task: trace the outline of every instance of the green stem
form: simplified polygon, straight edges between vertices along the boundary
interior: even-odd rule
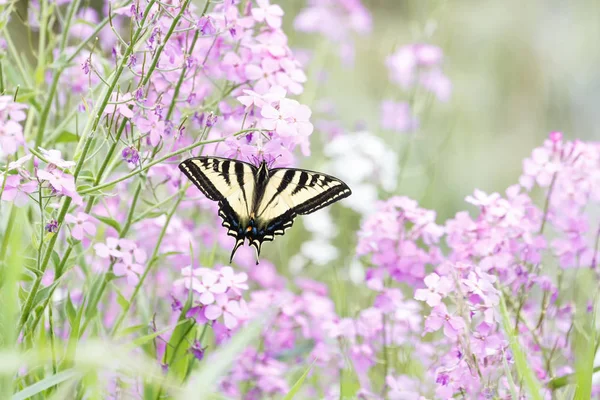
[[[88,302],[88,316],[90,310],[94,310],[96,309],[109,282],[109,275],[114,267],[115,261],[112,261],[109,267],[109,271],[103,275],[98,292],[93,290],[91,292],[97,294]],[[142,187],[142,182],[140,182],[136,188],[134,194],[130,208],[125,222],[119,234],[119,238],[124,238],[127,234],[132,224],[133,216],[139,197]],[[91,320],[88,317],[85,321],[80,330],[80,337],[84,333]]]
[[[174,90],[174,94],[165,119],[168,120],[170,119],[174,110],[183,80],[187,71],[187,64],[185,64],[181,74]],[[188,51],[191,55],[196,43],[199,36],[199,30],[197,30],[193,38],[192,42]]]
[[[16,213],[15,206],[13,205],[10,212],[6,228],[3,237],[2,247],[0,249],[0,262],[3,261],[7,251],[9,240],[14,224]]]
[[[38,55],[37,53],[38,63],[35,75],[36,83],[43,83],[44,77],[45,62],[46,50],[45,48],[46,44],[46,39],[48,27],[48,9],[49,5],[47,0],[40,0],[40,15],[41,19],[40,23],[38,43]]]
[[[75,12],[79,9],[79,6],[82,0],[75,0],[70,3],[68,10],[65,26],[63,27],[62,32],[60,47],[60,54],[63,54],[64,50],[66,47],[68,36]],[[93,37],[97,36],[94,33]]]
[[[166,204],[170,203],[173,199],[180,195],[187,190],[187,187],[181,189],[172,195],[157,203],[153,205],[136,217],[133,222],[138,222],[144,219],[154,211],[154,210],[159,208]]]
[[[40,275],[35,281],[31,289],[24,305],[22,311],[19,321],[19,332],[21,331],[33,307],[33,303],[40,285],[42,277],[47,267],[57,240],[62,223],[71,203],[72,199],[66,196],[64,202],[59,214],[58,220],[58,228],[56,233],[51,238],[46,251],[45,256],[40,267]]]
[[[86,189],[80,191],[79,193],[83,194],[87,194],[112,186],[120,182],[128,179],[134,176],[147,170],[153,166],[158,164],[172,157],[183,153],[191,150],[202,145],[213,143],[221,142],[225,140],[225,138],[221,138],[201,142],[197,142],[185,147],[168,154],[150,163],[139,169],[135,170],[112,181],[99,185]]]
[[[186,0],[184,4],[181,6],[180,11],[174,19],[167,33],[163,39],[161,44],[157,50],[150,67],[147,73],[142,82],[142,86],[144,86],[149,82],[150,78],[156,67],[158,63],[160,57],[175,28],[181,19],[182,15],[187,9],[191,0]]]
[[[52,106],[52,102],[57,90],[58,85],[60,77],[64,69],[61,68],[55,71],[51,85],[49,94],[41,114],[34,146],[36,148],[42,144],[43,137],[49,114]]]
[[[11,54],[13,59],[16,64],[18,69],[25,84],[29,87],[33,87],[31,80],[31,74],[25,69],[24,64],[12,40],[11,32],[9,32],[5,24],[4,30],[3,28],[4,33],[3,37],[7,44],[8,49]]]
[[[153,265],[156,263],[161,244],[171,220],[177,208],[184,196],[183,192],[176,201],[167,216],[167,218],[160,233],[152,254],[148,262],[148,264],[135,288],[129,301],[124,308],[112,329],[112,336],[114,336],[124,319],[127,315],[133,303]]]

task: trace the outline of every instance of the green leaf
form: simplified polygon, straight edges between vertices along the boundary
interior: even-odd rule
[[[574,320],[572,342],[572,348],[575,360],[575,382],[576,390],[574,400],[587,400],[591,398],[592,390],[592,378],[594,371],[593,365],[595,356],[596,340],[597,334],[595,329],[596,313],[595,305],[592,312],[588,312],[588,302],[594,300],[592,304],[596,305],[597,299],[596,288],[597,282],[594,271],[590,269],[584,269],[578,273],[577,281],[576,302],[576,311]]]
[[[221,347],[214,353],[210,363],[204,363],[200,369],[191,375],[186,386],[177,398],[182,400],[187,399],[203,400],[211,398],[211,394],[214,390],[220,378],[227,373],[235,359],[242,353],[247,346],[259,337],[265,322],[257,319],[244,327],[225,345]]]
[[[74,133],[67,131],[62,131],[55,139],[55,143],[75,143],[79,142],[79,136]]]
[[[525,385],[529,392],[531,400],[542,400],[543,389],[529,365],[518,339],[517,335],[513,329],[504,298],[502,295],[500,301],[500,309],[502,317],[503,326],[509,341],[515,364],[520,380],[524,381]]]
[[[128,336],[134,333],[143,329],[148,328],[148,324],[138,324],[140,325],[136,325],[125,328],[119,331],[115,334],[115,338],[119,338]]]
[[[33,305],[35,306],[45,301],[48,297],[52,295],[54,288],[60,283],[61,279],[59,278],[56,280],[50,285],[40,290],[36,293],[36,297],[34,298]]]
[[[121,225],[115,220],[111,218],[102,216],[96,214],[92,214],[94,218],[95,218],[107,225],[113,228],[118,232],[122,231],[121,230]]]
[[[128,310],[129,308],[129,301],[125,298],[121,292],[117,287],[113,285],[113,287],[115,290],[117,294],[117,300],[118,304],[122,307],[123,310]]]
[[[77,311],[73,304],[69,293],[65,302],[65,311],[67,315],[69,322],[72,326],[75,320],[77,315]]]
[[[340,398],[346,398],[350,399],[355,398],[357,393],[360,389],[361,385],[355,372],[353,369],[342,369],[340,372]]]
[[[79,373],[73,369],[69,369],[58,373],[45,378],[35,383],[20,391],[12,396],[11,400],[24,400],[42,392],[43,391],[75,377],[79,375]]]
[[[504,353],[503,356],[503,364],[505,375],[507,378],[510,391],[512,399],[519,399],[518,392],[512,376],[512,373],[506,360],[506,357]]]
[[[316,360],[316,358],[306,369],[304,372],[292,387],[290,390],[283,399],[284,400],[292,400],[301,388],[304,383],[305,380],[313,366]]]
[[[130,347],[139,347],[154,340],[157,337],[177,327],[188,320],[180,320],[177,324],[152,333],[135,339],[126,347],[132,346]]]

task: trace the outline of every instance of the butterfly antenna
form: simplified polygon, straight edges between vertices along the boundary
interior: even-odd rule
[[[279,154],[279,155],[273,158],[269,163],[269,168],[272,168],[275,163],[279,157],[282,157],[282,154]]]

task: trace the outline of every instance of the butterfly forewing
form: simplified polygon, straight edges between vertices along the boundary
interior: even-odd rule
[[[273,169],[270,173],[269,184],[261,203],[258,207],[258,215],[274,218],[284,209],[271,206],[275,203],[284,204],[296,214],[309,214],[350,195],[351,192],[347,185],[338,179],[328,175],[311,171],[298,169]],[[270,197],[266,192],[271,192]]]
[[[255,190],[254,177],[256,169],[253,165],[239,161],[215,157],[199,157],[186,160],[180,164],[180,168],[184,173],[200,190],[205,196],[211,200],[219,202],[220,208],[219,214],[224,220],[223,225],[229,229],[228,234],[235,237],[239,235],[239,227],[246,223],[250,219],[251,205]]]

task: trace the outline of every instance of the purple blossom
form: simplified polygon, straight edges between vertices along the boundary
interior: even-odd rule
[[[136,148],[129,146],[131,147],[127,147],[122,150],[122,158],[127,162],[130,164],[136,165],[139,163],[140,157],[138,152]]]
[[[197,28],[202,34],[203,35],[212,35],[216,33],[217,31],[213,24],[213,23],[210,16],[201,16],[197,23]]]

